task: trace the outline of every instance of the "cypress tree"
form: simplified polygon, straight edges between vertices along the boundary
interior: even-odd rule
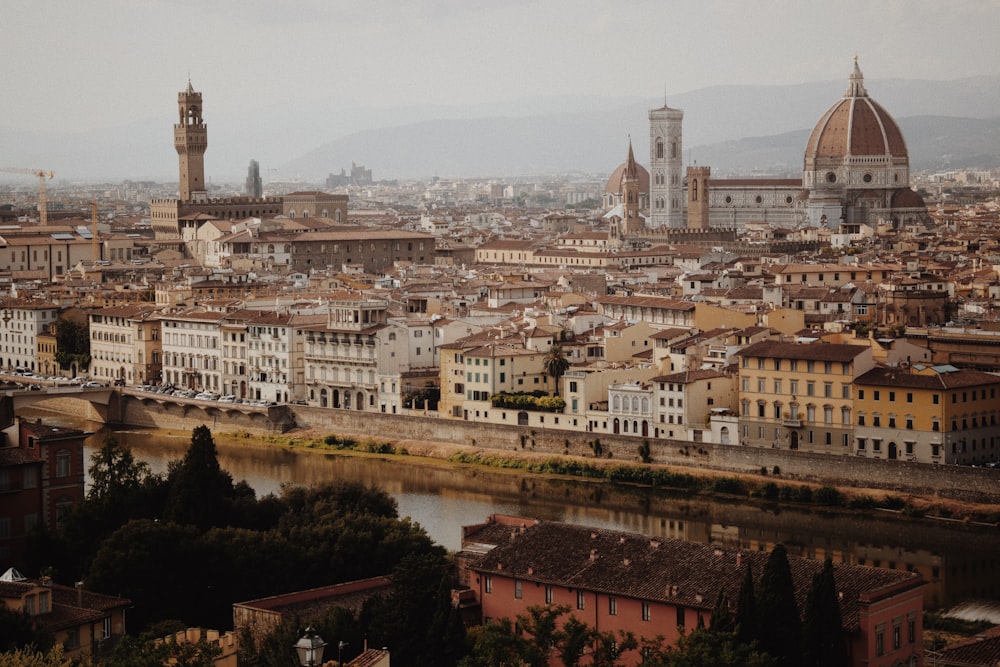
[[[813,578],[804,614],[803,631],[803,642],[804,664],[810,667],[845,667],[849,662],[843,632],[832,559],[826,558],[822,571]]]
[[[742,644],[750,644],[758,638],[757,617],[757,607],[751,565],[747,563],[744,580],[741,587],[737,604],[737,612],[735,622],[735,629],[737,641]]]
[[[778,544],[771,553],[765,566],[757,599],[759,616],[762,620],[759,630],[761,649],[779,660],[779,664],[789,667],[801,665],[801,644],[802,640],[801,623],[795,599],[794,585],[786,550],[783,545]]]
[[[730,611],[728,598],[723,590],[720,589],[717,599],[710,618],[709,630],[713,632],[730,633],[734,632],[734,620]]]

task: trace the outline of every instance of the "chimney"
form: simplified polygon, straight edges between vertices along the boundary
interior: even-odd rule
[[[650,547],[654,549],[658,548],[660,546],[660,542],[658,540],[654,539],[650,541]]]
[[[529,565],[527,569],[527,573],[529,576],[534,574],[534,570],[532,565]]]
[[[590,554],[590,560],[592,561],[596,561],[597,555],[597,550],[595,549],[591,549]]]
[[[82,596],[83,588],[83,581],[75,581],[75,586],[77,593],[77,607],[83,607],[83,594]]]
[[[629,558],[624,558],[623,561],[623,566],[627,567],[629,566],[631,561],[630,560]]]
[[[736,557],[736,566],[739,567],[742,565],[743,558],[741,552],[737,552]]]

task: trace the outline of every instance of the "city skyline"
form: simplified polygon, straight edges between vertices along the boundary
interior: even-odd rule
[[[713,2],[695,9],[679,3],[634,3],[613,10],[593,2],[516,3],[478,9],[445,0],[367,5],[364,11],[342,3],[301,2],[291,12],[269,2],[195,4],[182,1],[134,4],[101,0],[86,7],[16,4],[9,8],[11,64],[0,77],[8,101],[0,132],[0,152],[11,166],[47,169],[67,178],[169,178],[173,162],[170,135],[175,95],[189,83],[205,94],[205,116],[211,135],[205,174],[211,183],[238,179],[250,159],[258,159],[268,178],[322,178],[323,173],[303,173],[301,158],[325,144],[349,137],[427,122],[603,113],[602,131],[623,139],[643,116],[633,112],[664,99],[683,107],[695,90],[720,89],[711,105],[741,105],[760,118],[770,113],[744,97],[747,90],[773,88],[787,109],[802,101],[800,86],[823,81],[823,101],[779,127],[748,128],[691,109],[691,145],[805,129],[837,97],[855,54],[870,80],[955,80],[1000,75],[1000,46],[990,36],[1000,21],[1000,2],[882,3],[838,2],[832,12],[781,0],[754,2],[738,17],[729,2]],[[361,138],[341,147],[331,173],[358,160],[385,178],[412,177],[414,166]],[[602,170],[603,159],[580,160],[543,126],[537,128],[564,157],[562,169]],[[455,171],[451,156],[427,154],[421,175],[482,176],[490,173]],[[619,158],[619,141],[598,139],[609,170]],[[915,113],[964,116],[961,107]],[[947,49],[926,48],[960,32],[966,39],[947,39]],[[817,49],[817,21],[822,23],[823,46]],[[705,129],[728,131],[731,136],[708,136]],[[872,94],[885,102],[885,88],[875,87]],[[499,166],[494,175],[511,174]]]
[[[17,2],[6,7],[9,65],[2,76],[8,104],[5,125],[20,129],[74,131],[97,129],[161,115],[164,100],[191,80],[197,89],[212,92],[213,112],[223,114],[282,100],[292,105],[336,98],[341,103],[379,107],[421,105],[462,106],[548,96],[667,96],[718,84],[784,85],[842,77],[850,58],[857,54],[883,78],[947,79],[1000,73],[1000,44],[992,38],[1000,22],[1000,2],[835,2],[822,7],[783,0],[753,2],[739,6],[723,1],[697,5],[640,1],[621,8],[593,2],[510,2],[488,7],[450,0],[364,4],[308,1],[289,7],[272,2],[127,2],[100,0],[85,5]]]

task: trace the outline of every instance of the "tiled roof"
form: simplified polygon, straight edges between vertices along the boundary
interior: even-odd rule
[[[861,385],[924,389],[949,389],[995,385],[1000,383],[1000,376],[972,369],[956,369],[950,366],[941,372],[912,372],[908,369],[881,367],[874,368],[857,378],[854,383]]]
[[[816,343],[806,344],[790,342],[765,340],[749,345],[737,353],[739,356],[787,359],[844,362],[852,361],[871,348],[863,345],[859,345],[824,343]]]
[[[542,522],[521,530],[507,528],[507,537],[472,566],[474,570],[546,584],[563,586],[711,611],[721,589],[735,605],[748,563],[758,584],[769,554],[731,548],[558,523]],[[843,564],[834,567],[837,592],[842,593],[841,612],[844,628],[850,632],[858,627],[860,597],[891,586],[916,587],[924,584],[918,574]],[[789,557],[799,608],[803,609],[813,577],[822,569],[822,562]]]

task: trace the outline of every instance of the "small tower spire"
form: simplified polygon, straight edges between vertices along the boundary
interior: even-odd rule
[[[845,92],[845,97],[867,97],[867,92],[864,86],[863,79],[864,78],[859,66],[857,54],[855,55],[853,71],[849,77],[849,84],[848,88]]]

